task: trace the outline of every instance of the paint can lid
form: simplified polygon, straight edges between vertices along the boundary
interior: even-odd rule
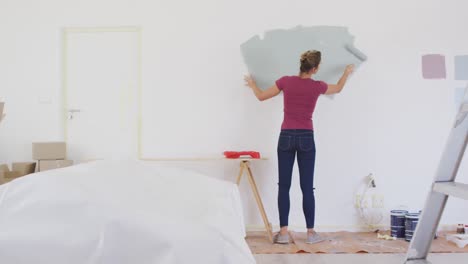
[[[419,218],[420,214],[421,213],[407,213],[406,216],[406,218]]]
[[[409,212],[406,210],[391,210],[391,214],[394,215],[405,215]]]

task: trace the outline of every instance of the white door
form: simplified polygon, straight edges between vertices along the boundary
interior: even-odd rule
[[[64,86],[65,106],[67,113],[67,118],[65,130],[69,158],[77,162],[96,159],[107,159],[111,158],[124,159],[137,159],[138,123],[138,93],[139,67],[138,32],[96,31],[72,31],[65,33],[65,51]]]

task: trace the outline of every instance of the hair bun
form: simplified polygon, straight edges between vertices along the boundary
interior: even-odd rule
[[[309,50],[302,53],[300,59],[301,67],[301,72],[307,72],[312,69],[316,67],[320,64],[321,58],[321,52],[316,50]]]

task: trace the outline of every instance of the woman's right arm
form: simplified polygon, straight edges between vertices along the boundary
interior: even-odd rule
[[[350,64],[352,65],[347,65],[344,71],[342,76],[339,80],[337,84],[328,84],[328,87],[326,92],[324,93],[328,95],[333,94],[340,93],[345,85],[347,80],[349,76],[352,72],[354,68],[354,65]]]

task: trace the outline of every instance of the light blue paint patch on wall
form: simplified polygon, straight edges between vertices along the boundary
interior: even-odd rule
[[[266,89],[273,85],[278,78],[287,75],[296,75],[299,73],[300,59],[300,55],[307,50],[318,50],[322,52],[322,61],[318,73],[312,77],[317,80],[322,80],[328,83],[336,83],[341,76],[346,65],[351,64],[358,66],[368,58],[361,52],[353,46],[354,38],[348,31],[347,27],[323,26],[303,27],[299,26],[295,28],[287,30],[274,30],[266,32],[262,40],[258,35],[253,37],[241,45],[241,51],[249,72],[254,78],[261,89]]]
[[[458,80],[468,80],[468,55],[462,55],[458,56],[455,56],[455,79]]]

